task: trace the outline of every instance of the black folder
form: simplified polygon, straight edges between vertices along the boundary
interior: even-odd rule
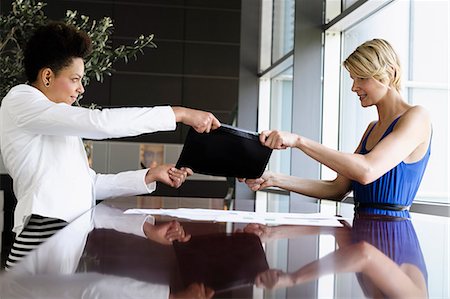
[[[257,178],[262,176],[273,150],[262,145],[259,140],[259,134],[257,133],[222,124],[218,129],[213,130],[209,133],[197,133],[194,129],[190,128],[185,141],[183,148],[176,166],[177,168],[184,167],[189,167],[196,173],[217,176],[244,178]]]
[[[254,234],[244,233],[217,233],[213,234],[194,236],[186,243],[175,242],[173,244],[181,277],[182,282],[185,288],[194,282],[203,283],[207,286],[215,290],[216,293],[254,284],[254,280],[258,274],[269,269],[265,253],[262,247],[259,237]]]

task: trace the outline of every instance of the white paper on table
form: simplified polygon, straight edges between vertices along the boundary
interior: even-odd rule
[[[338,227],[343,226],[338,220],[347,220],[346,218],[318,213],[261,213],[244,211],[226,210],[198,209],[179,208],[177,209],[130,209],[125,211],[126,214],[140,214],[163,215],[179,218],[201,221],[229,222],[244,223],[255,223],[279,225],[285,224],[292,225],[334,226]]]

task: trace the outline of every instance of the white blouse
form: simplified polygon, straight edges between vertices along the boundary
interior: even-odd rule
[[[96,200],[116,196],[127,196],[148,193],[155,190],[156,183],[145,185],[146,169],[110,175],[96,174],[89,166],[83,143],[81,138],[97,139],[116,138],[160,131],[175,130],[176,120],[172,108],[168,106],[149,108],[122,108],[95,110],[72,106],[65,103],[53,103],[41,91],[31,86],[22,84],[12,88],[2,101],[0,109],[0,149],[6,169],[13,179],[13,189],[18,202],[15,210],[13,231],[19,234],[31,214],[36,214],[47,217],[57,218],[70,222],[94,205]]]

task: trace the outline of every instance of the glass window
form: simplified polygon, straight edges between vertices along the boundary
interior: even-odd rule
[[[329,22],[336,17],[341,13],[341,0],[326,0],[325,15],[325,23],[327,23]]]
[[[260,36],[260,48],[259,71],[261,72],[268,68],[271,64],[272,40],[272,29],[273,9],[273,5],[272,0],[265,0],[261,2],[261,21],[260,25],[261,29]]]
[[[426,108],[431,115],[433,130],[431,153],[426,171],[417,195],[417,199],[425,201],[440,202],[445,202],[450,203],[448,191],[449,185],[449,172],[448,168],[449,164],[448,153],[449,153],[448,142],[449,130],[448,115],[449,107],[448,103],[449,95],[448,90],[442,90],[414,88],[410,94],[414,104],[420,105]]]
[[[273,5],[273,33],[272,56],[272,62],[275,62],[293,49],[294,42],[295,0],[274,0]]]
[[[448,76],[449,50],[448,46],[449,26],[449,1],[413,1],[411,7],[411,22],[412,26],[411,47],[411,80],[420,82],[448,84]]]
[[[449,108],[448,101],[449,97],[448,84],[449,77],[448,72],[449,59],[448,50],[448,24],[449,20],[448,13],[448,1],[413,1],[411,8],[411,22],[412,26],[410,79],[405,84],[409,91],[409,100],[411,104],[424,106],[430,112],[433,126],[432,154],[424,177],[418,193],[418,199],[427,201],[448,202],[449,162],[448,158],[449,130],[448,114]]]
[[[345,10],[346,9],[348,8],[357,2],[361,0],[343,0],[343,5]]]
[[[270,119],[270,129],[274,130],[291,131],[292,125],[292,93],[293,71],[292,66],[278,75],[271,79]],[[269,163],[269,170],[288,174],[290,173],[290,165],[291,149],[279,151],[273,151]]]

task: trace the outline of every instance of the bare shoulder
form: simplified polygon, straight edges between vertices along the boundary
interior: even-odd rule
[[[414,106],[413,106],[404,113],[404,118],[413,118],[417,120],[417,118],[422,119],[425,121],[430,121],[430,115],[428,110],[422,106],[418,105]]]
[[[422,127],[431,125],[431,118],[430,114],[427,109],[421,106],[417,105],[418,106],[413,106],[406,111],[401,118],[399,122],[399,124],[403,123],[409,126],[417,127],[418,126]]]
[[[418,106],[413,106],[406,111],[400,119],[398,123],[394,128],[394,131],[399,134],[404,134],[410,138],[413,136],[419,141],[425,145],[428,145],[432,130],[432,126],[430,113],[424,107],[416,105]]]

